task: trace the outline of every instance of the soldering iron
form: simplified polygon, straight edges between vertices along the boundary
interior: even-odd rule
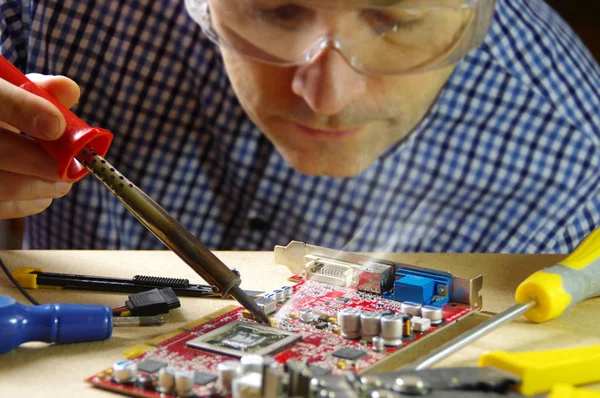
[[[241,279],[224,264],[194,236],[145,193],[129,181],[102,157],[107,153],[113,137],[112,133],[104,129],[90,127],[48,93],[37,86],[0,54],[0,77],[10,83],[49,101],[58,108],[65,118],[66,126],[64,134],[56,141],[37,140],[38,144],[48,152],[57,162],[59,175],[64,181],[79,181],[88,171],[100,180],[124,205],[129,211],[161,241],[184,261],[212,286],[213,290],[225,298],[231,295],[241,304],[254,315],[255,319],[264,323],[269,323],[268,317],[260,310],[256,304],[240,287]]]

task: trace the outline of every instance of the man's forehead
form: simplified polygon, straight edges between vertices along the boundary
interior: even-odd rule
[[[245,0],[254,3],[294,4],[305,4],[313,6],[348,8],[357,7],[387,7],[391,6],[408,7],[452,6],[458,6],[469,2],[472,0]]]

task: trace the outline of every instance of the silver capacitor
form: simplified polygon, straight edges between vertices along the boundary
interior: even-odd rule
[[[282,287],[282,289],[284,293],[285,298],[288,299],[292,297],[293,295],[293,288],[290,286],[284,286],[286,287]]]
[[[275,398],[279,397],[282,390],[282,381],[283,375],[278,362],[271,357],[265,357],[262,379],[262,398]]]
[[[239,377],[235,378],[232,384],[232,398],[263,398],[262,393],[262,375],[258,373],[250,373]]]
[[[285,300],[285,294],[283,290],[282,289],[278,289],[274,291],[275,296],[275,300],[280,303],[284,302]]]
[[[381,337],[383,338],[385,346],[398,346],[402,345],[403,327],[403,323],[406,316],[401,314],[397,314],[393,315],[389,315],[381,317]]]
[[[262,374],[265,363],[265,358],[259,355],[246,355],[241,358],[240,363],[241,363],[240,374],[244,375],[250,373],[258,373]]]
[[[360,337],[361,332],[361,311],[356,308],[346,308],[339,312],[337,321],[340,327],[341,334],[344,338],[348,339],[352,339]]]
[[[301,321],[305,323],[312,323],[315,319],[316,316],[312,310],[308,309],[306,310],[302,310],[298,311],[298,314]]]
[[[384,340],[381,336],[377,336],[372,338],[372,348],[374,352],[385,352],[385,345]]]
[[[194,372],[189,370],[178,370],[175,374],[175,389],[178,397],[189,397],[194,395]]]
[[[174,368],[170,367],[162,367],[159,371],[158,375],[157,386],[158,391],[162,393],[168,394],[172,392],[175,388],[175,374],[176,372]]]
[[[362,312],[360,317],[361,339],[370,343],[374,337],[380,335],[381,327],[380,325],[381,315],[380,313],[372,312]]]
[[[427,306],[429,305],[421,307],[421,314],[422,318],[429,319],[431,323],[431,325],[435,326],[440,325],[443,321],[443,314],[442,309],[434,306]]]
[[[218,383],[221,389],[225,395],[229,395],[231,393],[233,380],[241,371],[241,362],[230,360],[219,363],[217,368],[218,370]]]
[[[406,301],[401,304],[401,309],[403,313],[408,314],[414,316],[419,316],[421,315],[421,311],[422,305],[417,303]]]
[[[134,383],[137,377],[137,363],[133,361],[127,360],[116,362],[113,366],[113,378],[117,383],[124,384],[130,384]]]

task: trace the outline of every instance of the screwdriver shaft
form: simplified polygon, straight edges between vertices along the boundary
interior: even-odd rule
[[[460,335],[444,344],[435,350],[404,367],[403,370],[422,370],[430,367],[474,341],[480,338],[508,322],[520,316],[535,306],[536,302],[535,299],[525,303],[517,304],[485,321],[467,332]]]

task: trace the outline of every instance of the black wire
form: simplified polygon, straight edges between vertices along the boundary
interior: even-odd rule
[[[0,258],[0,266],[7,276],[18,290],[33,304],[36,305],[40,305],[40,303],[38,302],[26,292],[14,278]]]

